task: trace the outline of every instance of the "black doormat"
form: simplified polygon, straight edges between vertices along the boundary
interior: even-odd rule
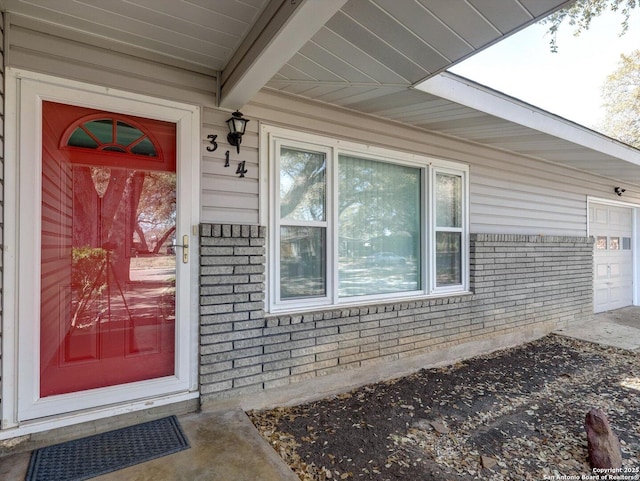
[[[190,448],[176,416],[165,418],[39,449],[32,453],[25,481],[81,481]]]

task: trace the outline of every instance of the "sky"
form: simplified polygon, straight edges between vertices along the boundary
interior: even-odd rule
[[[635,8],[629,23],[629,28],[623,36],[619,35],[621,31],[622,15],[615,12],[608,12],[593,20],[590,29],[574,37],[575,29],[566,22],[561,26],[556,38],[558,53],[552,53],[549,44],[551,39],[547,26],[537,24],[523,30],[453,67],[450,71],[597,131],[604,116],[602,108],[601,88],[607,76],[616,70],[622,53],[629,53],[640,48],[640,8]]]

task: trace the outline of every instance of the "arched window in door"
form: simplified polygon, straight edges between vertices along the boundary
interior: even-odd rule
[[[106,117],[102,114],[92,114],[77,120],[66,129],[61,139],[60,148],[68,153],[69,159],[72,163],[118,167],[126,166],[131,168],[160,171],[175,171],[175,159],[171,156],[165,156],[162,147],[162,139],[158,139],[134,119],[116,115]],[[169,134],[176,136],[174,131]]]
[[[111,118],[112,119],[101,119],[91,120],[78,125],[72,133],[67,142],[68,146],[87,148],[106,151],[126,153],[151,157],[158,157],[158,153],[149,136],[138,128],[123,121]]]

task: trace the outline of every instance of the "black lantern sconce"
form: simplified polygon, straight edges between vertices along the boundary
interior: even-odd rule
[[[246,124],[250,121],[244,118],[243,119],[243,114],[236,110],[232,115],[226,122],[229,128],[229,133],[227,137],[228,143],[233,146],[236,146],[238,155],[240,152],[240,145],[242,140],[242,136],[245,134]]]

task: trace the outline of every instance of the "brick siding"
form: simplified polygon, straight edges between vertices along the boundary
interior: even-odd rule
[[[472,235],[470,245],[471,294],[329,309],[293,315],[264,315],[265,262],[265,228],[255,226],[201,225],[201,258],[200,388],[203,401],[242,396],[299,382],[328,374],[381,362],[397,360],[460,343],[496,336],[535,325],[553,329],[592,314],[592,285],[593,243],[592,238],[481,234]]]

